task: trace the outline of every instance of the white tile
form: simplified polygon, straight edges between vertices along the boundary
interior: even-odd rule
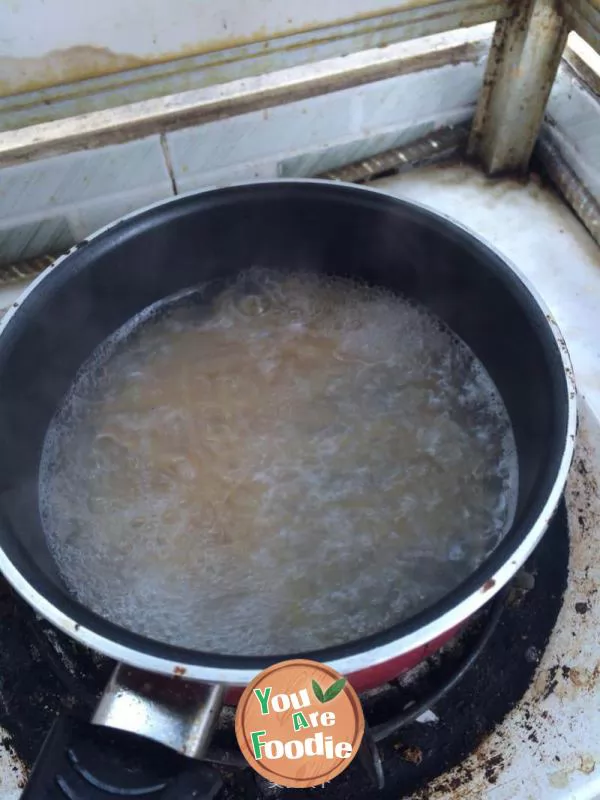
[[[89,235],[105,225],[116,220],[125,215],[156,202],[172,196],[171,183],[148,186],[136,191],[108,194],[87,202],[71,206],[69,213],[69,221],[78,241]]]
[[[357,138],[357,128],[353,110],[353,90],[317,97],[202,125],[166,134],[175,176],[178,182],[191,174],[205,172],[213,172],[228,166],[237,165],[300,153],[325,144]]]
[[[483,74],[483,62],[468,63],[405,75],[268,109],[166,134],[177,185],[188,184],[189,175],[203,175],[191,183],[195,185],[206,180],[205,175],[237,165],[246,166],[273,160],[281,162],[280,175],[315,175],[312,159],[327,153],[333,167],[353,158],[352,149],[362,153],[365,138],[385,137],[380,148],[370,149],[369,155],[395,145],[396,135],[403,142],[402,134],[429,130],[466,119],[473,113]]]
[[[76,239],[71,225],[65,213],[56,216],[17,221],[9,219],[0,220],[0,263],[9,263],[18,261],[42,254],[58,254],[66,250],[75,243]]]
[[[185,175],[177,179],[177,188],[179,195],[196,190],[220,187],[248,181],[265,180],[270,180],[278,177],[276,160],[265,161],[227,167],[220,170],[208,172],[197,172]]]
[[[161,186],[170,192],[170,182],[158,135],[138,141],[62,155],[0,169],[0,218],[16,217],[63,206],[152,186]]]
[[[312,177],[333,169],[362,160],[391,149],[396,148],[422,137],[434,130],[436,126],[436,121],[427,121],[414,125],[410,125],[402,129],[363,138],[349,143],[327,147],[281,161],[278,167],[278,173],[280,177]],[[451,120],[457,122],[463,120]]]
[[[597,98],[573,76],[567,68],[561,67],[551,93],[547,109],[547,117],[555,129],[556,137],[564,155],[572,167],[583,180],[591,191],[600,199],[600,105]]]
[[[361,134],[368,135],[393,128],[397,129],[435,119],[439,125],[451,124],[458,117],[468,116],[474,109],[482,83],[484,66],[482,62],[475,63],[465,62],[453,66],[417,72],[367,85],[355,91],[360,102]]]

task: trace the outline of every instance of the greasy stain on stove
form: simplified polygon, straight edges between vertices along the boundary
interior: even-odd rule
[[[533,689],[543,700],[554,694],[567,699],[574,692],[588,692],[592,698],[600,689],[600,660],[584,665],[574,666],[569,659],[575,660],[579,653],[578,634],[580,626],[586,622],[586,616],[598,602],[599,585],[592,574],[597,567],[597,559],[587,559],[579,557],[581,561],[575,561],[582,548],[573,548],[573,555],[570,567],[570,579],[576,584],[576,594],[584,599],[573,602],[572,653],[564,652],[563,658],[544,672],[538,674],[533,684]],[[568,487],[568,500],[573,519],[571,535],[588,544],[587,552],[593,552],[593,543],[597,538],[600,527],[599,489],[597,479],[590,467],[591,453],[586,451],[585,439],[580,437],[579,447],[573,466]]]
[[[486,737],[466,761],[432,782],[425,790],[412,796],[421,800],[465,800],[484,796],[496,782],[500,785],[511,777],[502,774],[513,760],[515,743],[520,740],[530,759],[533,752],[526,747],[531,743],[550,747],[540,749],[549,785],[560,790],[568,787],[573,773],[589,775],[597,768],[597,758],[588,752],[571,753],[566,759],[551,751],[553,737],[548,735],[548,728],[556,723],[557,708],[559,713],[579,697],[592,703],[600,694],[600,660],[587,664],[582,656],[581,641],[585,639],[584,625],[590,626],[587,616],[597,612],[599,585],[597,564],[600,560],[598,532],[600,528],[600,495],[596,477],[600,458],[589,443],[598,437],[591,435],[590,427],[598,427],[589,412],[585,410],[566,495],[570,524],[569,592],[561,613],[559,644],[551,648],[556,660],[538,669],[528,690],[517,706],[518,714],[509,718],[518,720],[513,728],[502,726],[495,728],[493,736]],[[531,646],[525,652],[526,658],[537,663],[541,662],[544,651]],[[593,745],[583,739],[580,746]],[[550,702],[557,701],[553,707]]]
[[[396,728],[392,723],[450,682],[489,626],[490,610],[483,609],[466,631],[427,662],[361,698],[370,732],[394,727],[387,737],[370,745],[348,770],[318,793],[283,789],[268,783],[245,767],[237,749],[233,729],[234,709],[224,708],[208,757],[217,764],[225,784],[221,800],[252,798],[331,798],[376,797],[387,800],[411,797],[415,800],[465,800],[484,795],[487,789],[502,782],[502,773],[511,758],[510,748],[502,748],[503,731],[499,724],[518,703],[524,741],[537,742],[539,720],[549,713],[538,705],[553,695],[567,697],[570,691],[594,693],[600,686],[600,663],[582,669],[576,658],[578,625],[584,625],[598,590],[589,558],[576,555],[581,548],[571,548],[570,580],[575,584],[571,651],[566,647],[557,662],[544,670],[538,667],[561,609],[569,570],[569,537],[590,543],[600,524],[598,490],[584,443],[579,443],[567,494],[571,527],[569,534],[565,502],[561,503],[544,539],[506,593],[490,605],[500,610],[498,621],[480,655],[461,680],[442,696],[427,715]],[[34,760],[56,714],[65,711],[88,719],[114,665],[107,659],[75,643],[41,619],[1,581],[0,586],[0,725],[8,734],[1,744],[15,753],[15,772],[22,761],[24,776]],[[575,767],[583,772],[595,769],[588,755],[583,752]],[[564,765],[557,761],[552,781],[565,781]],[[379,760],[384,787],[376,790]]]
[[[376,796],[398,800],[398,796],[432,797],[423,787],[471,754],[518,701],[531,682],[536,666],[536,659],[527,659],[525,651],[543,652],[560,608],[567,577],[568,541],[565,504],[561,505],[546,537],[527,565],[526,574],[535,576],[535,582],[521,581],[510,593],[498,623],[482,653],[463,679],[436,704],[432,723],[413,722],[396,730],[377,744],[386,784]],[[54,630],[5,586],[1,596],[0,671],[3,680],[0,724],[9,732],[11,745],[26,765],[32,764],[55,715],[64,710],[88,717],[108,677],[112,664],[97,654],[91,652]],[[362,696],[368,725],[374,731],[448,682],[478,641],[490,613],[483,611],[464,634],[427,662],[394,682]],[[225,786],[222,798],[272,798],[303,797],[303,793],[271,786],[239,764],[231,722],[233,713],[224,712],[209,756],[219,763]],[[357,759],[346,773],[323,789],[322,798],[348,798],[375,795],[373,770],[365,769],[365,759]],[[487,782],[494,784],[504,763],[501,752],[482,755],[481,768]],[[459,790],[475,778],[471,770],[465,769],[464,774],[436,786],[455,797],[461,797]],[[521,588],[522,583],[533,588]]]

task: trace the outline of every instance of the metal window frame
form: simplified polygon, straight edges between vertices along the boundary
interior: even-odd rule
[[[384,12],[353,15],[328,24],[315,22],[307,27],[278,33],[267,39],[264,33],[215,49],[201,50],[202,42],[197,43],[199,52],[109,72],[92,73],[92,56],[86,69],[85,60],[80,66],[81,77],[70,81],[37,87],[27,91],[0,93],[0,130],[9,130],[180,93],[222,85],[232,81],[252,78],[277,71],[361,52],[454,30],[494,22],[510,14],[510,0],[394,0],[390,0],[390,9]]]
[[[484,58],[489,48],[489,33],[472,36],[469,31],[459,31],[450,36],[419,38],[399,45],[295,67],[250,78],[95,112],[0,133],[0,168],[67,153],[135,140],[158,133],[163,134],[168,132],[341,90],[420,71],[471,61],[478,62]]]
[[[414,46],[414,56],[395,58],[383,51],[367,50],[362,60],[340,55],[318,63],[300,64],[290,68],[108,109],[46,122],[0,133],[0,166],[60,153],[131,140],[158,131],[171,130],[373,81],[418,68],[418,64],[448,64],[458,57],[456,48],[448,47],[428,52],[426,36],[496,19],[496,28],[488,58],[486,73],[469,140],[468,153],[481,163],[487,173],[525,172],[540,132],[547,101],[563,52],[568,32],[574,29],[593,49],[600,50],[600,0],[413,0],[402,3],[396,11],[297,34],[272,41],[279,47],[296,51],[301,61],[316,54],[312,48],[317,40],[325,47],[321,55],[351,52],[358,56],[364,48],[407,40]],[[236,55],[243,59],[254,55],[245,51]],[[255,60],[254,69],[262,69],[260,60]]]

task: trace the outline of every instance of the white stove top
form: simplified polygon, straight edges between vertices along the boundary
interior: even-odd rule
[[[570,349],[581,395],[580,437],[567,497],[571,524],[570,580],[558,622],[527,694],[507,718],[462,765],[440,777],[412,798],[417,800],[597,800],[600,796],[600,499],[597,480],[600,484],[600,251],[566,205],[536,181],[489,180],[471,167],[443,166],[375,182],[376,187],[424,203],[451,216],[477,232],[516,264],[542,295],[562,329]],[[0,800],[17,800],[23,779],[22,766],[14,754],[0,746]],[[18,290],[0,290],[0,309],[9,306]],[[438,724],[436,715],[424,715],[422,724]]]

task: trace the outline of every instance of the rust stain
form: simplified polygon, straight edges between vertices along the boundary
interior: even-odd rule
[[[562,770],[551,774],[549,777],[549,782],[554,788],[561,789],[567,788],[569,783],[569,777],[570,773],[566,770]]]
[[[597,676],[597,668],[589,669],[582,667],[570,667],[567,665],[563,665],[561,671],[563,682],[557,689],[557,695],[568,700],[571,696],[585,692],[595,693],[595,687]]]
[[[580,756],[580,764],[578,768],[581,773],[588,775],[594,772],[596,765],[595,759],[589,754],[584,755]]]
[[[423,758],[423,751],[417,746],[406,746],[401,743],[396,743],[393,748],[398,751],[401,759],[416,766],[421,765]]]
[[[554,695],[563,700],[567,701],[584,692],[594,695],[600,690],[600,660],[594,665],[589,667],[575,666],[558,662],[549,668],[540,671],[534,680],[533,687],[535,697],[539,700],[545,700]]]
[[[29,128],[33,133],[0,150],[0,167],[29,162],[36,159],[126,142],[156,133],[163,133],[278,105],[369,83],[442,65],[450,58],[453,63],[476,60],[482,55],[481,43],[477,42],[438,51],[395,60],[389,64],[371,65],[344,73],[335,73],[313,78],[292,87],[286,84],[282,86],[252,87],[252,93],[240,95],[233,92],[220,98],[198,99],[196,105],[175,106],[165,105],[160,99],[152,101],[152,108],[140,110],[138,115],[122,117],[122,108],[94,112],[86,120],[88,127],[81,131],[66,121]]]
[[[82,45],[64,49],[52,50],[40,57],[20,58],[4,56],[0,58],[0,95],[7,95],[39,89],[49,86],[75,81],[148,65],[152,61],[131,55],[115,53],[108,48]]]
[[[372,13],[367,12],[348,18],[340,18],[326,23],[314,21],[305,25],[280,31],[269,31],[264,24],[245,36],[239,37],[230,36],[197,41],[172,50],[148,54],[142,56],[125,53],[117,53],[107,47],[100,47],[84,44],[62,49],[54,49],[38,57],[0,57],[0,95],[8,96],[81,80],[106,76],[120,71],[156,65],[189,57],[205,55],[214,52],[263,43],[268,50],[271,41],[286,37],[291,37],[354,22],[360,23],[372,19]],[[299,43],[298,47],[310,47],[338,38],[330,31],[310,41]],[[398,11],[392,7],[383,10],[375,19]],[[422,0],[413,0],[406,7],[423,5]],[[374,22],[375,30],[380,30],[382,26]],[[368,29],[360,33],[370,33]]]
[[[494,588],[495,584],[496,586],[496,581],[493,579],[489,579],[483,584],[481,592],[487,592]]]
[[[538,672],[533,685],[533,701],[545,700],[553,694],[565,702],[583,693],[594,695],[600,691],[600,661],[590,663],[583,662],[578,642],[578,631],[581,626],[590,625],[589,616],[597,612],[600,585],[593,567],[600,555],[598,551],[598,532],[600,528],[600,510],[598,482],[594,473],[595,453],[587,443],[585,415],[583,416],[574,459],[567,487],[567,499],[570,512],[572,545],[569,581],[577,599],[571,606],[571,621],[572,645],[565,650],[555,664]]]
[[[185,667],[177,665],[178,666],[175,666],[173,670],[173,674],[180,677],[185,675],[187,671]]]
[[[470,800],[481,797],[487,794],[492,786],[498,782],[502,772],[508,765],[510,760],[506,752],[495,749],[489,737],[484,739],[468,759],[448,773],[437,778],[425,788],[412,795],[413,800],[446,800],[450,798],[454,800]]]
[[[589,775],[593,773],[596,767],[596,762],[594,757],[588,753],[575,755],[575,761],[573,765],[567,768],[552,773],[549,777],[549,782],[554,788],[561,789],[567,788],[570,782],[570,778],[575,772],[579,772],[585,775]]]
[[[600,551],[598,535],[600,528],[600,498],[598,482],[593,471],[593,451],[586,444],[586,437],[580,434],[568,486],[567,498],[573,513],[572,537],[583,544],[582,548],[573,548],[574,555],[570,567],[570,579],[576,588],[576,601],[574,605],[574,648],[577,647],[577,626],[582,625],[590,625],[588,617],[598,611],[600,583],[594,566],[600,558]],[[585,667],[590,672],[600,691],[600,663],[591,668],[589,664]],[[585,433],[586,423],[585,416],[581,417],[580,433]],[[580,654],[574,649],[572,662],[577,662]]]
[[[139,55],[115,52],[109,48],[83,44],[68,48],[51,50],[39,57],[0,57],[0,96],[8,96],[89,79],[106,77],[124,71],[170,63],[223,50],[227,51],[258,43],[269,34],[261,27],[248,37],[209,40],[205,43],[194,43],[175,50]],[[231,55],[210,65],[214,68],[238,61],[239,56]],[[68,96],[85,96],[89,89],[85,87],[76,87]],[[130,82],[135,85],[136,79],[132,76]],[[175,71],[183,67],[179,63]]]
[[[559,672],[560,668],[560,664],[556,664],[547,669],[541,670],[537,674],[533,685],[534,691],[542,700],[546,700],[551,694],[553,694],[558,685],[560,677]]]
[[[362,48],[376,47],[386,43],[407,39],[400,32],[382,41],[381,36],[411,23],[410,17],[404,20],[403,13],[418,8],[430,11],[419,21],[422,26],[440,20],[439,30],[445,30],[443,20],[452,16],[447,10],[437,11],[439,0],[405,0],[400,9],[396,6],[389,6],[374,14],[370,11],[330,20],[313,20],[301,25],[294,25],[292,20],[287,20],[290,26],[282,30],[270,30],[264,24],[243,36],[218,37],[191,42],[173,50],[142,54],[118,53],[108,48],[84,44],[62,49],[54,49],[38,57],[0,57],[0,96],[8,96],[92,78],[104,77],[121,71],[157,65],[260,44],[268,53],[315,47],[356,37],[373,37],[373,41],[363,41]],[[490,15],[485,2],[481,7],[475,6],[465,18],[453,23],[452,28],[488,21],[495,17]],[[311,37],[298,42],[279,43],[278,41],[307,35]],[[239,60],[239,55],[234,55],[220,63],[225,64]],[[344,32],[338,29],[343,26],[350,26]]]
[[[569,578],[576,600],[572,602],[570,618],[572,645],[567,647],[555,664],[537,674],[533,686],[533,702],[544,700],[553,695],[566,702],[583,693],[595,696],[600,690],[600,661],[583,661],[579,645],[578,631],[582,627],[592,624],[589,617],[597,613],[598,608],[600,584],[594,566],[600,556],[598,534],[600,527],[600,514],[599,489],[594,466],[598,458],[590,444],[589,426],[597,424],[582,415],[575,455],[567,487],[567,500],[570,511],[572,545]]]

